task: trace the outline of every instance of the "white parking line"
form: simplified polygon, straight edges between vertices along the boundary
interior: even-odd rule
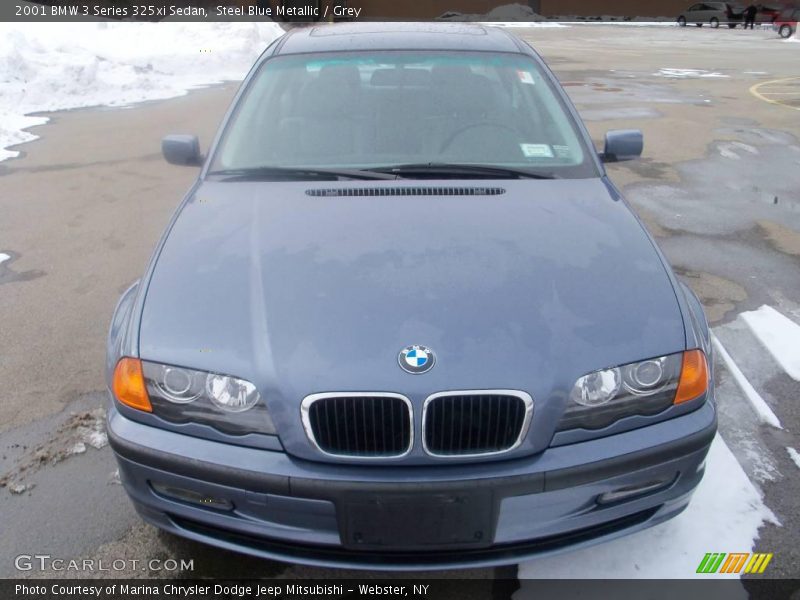
[[[785,372],[796,381],[800,381],[800,326],[784,315],[768,305],[764,305],[757,310],[741,313],[741,317],[756,337],[770,353]]]
[[[796,465],[799,469],[800,467],[800,453],[798,453],[798,451],[791,447],[787,447],[786,449],[790,457]]]
[[[721,358],[755,411],[761,421],[776,428],[782,429],[780,421],[761,396],[750,383],[713,332],[711,332],[711,340],[715,348],[719,353]]]

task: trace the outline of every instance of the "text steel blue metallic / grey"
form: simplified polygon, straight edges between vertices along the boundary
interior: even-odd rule
[[[643,151],[640,131],[610,131],[598,153],[561,86],[532,49],[502,30],[473,24],[329,24],[294,30],[270,45],[245,80],[205,158],[192,135],[165,137],[164,154],[171,163],[201,166],[197,180],[180,204],[140,281],[122,295],[113,317],[107,348],[108,431],[126,491],[143,519],[169,532],[236,551],[304,564],[389,569],[428,569],[506,564],[608,540],[660,523],[682,512],[703,475],[705,457],[716,430],[708,325],[696,296],[677,280],[652,238],[607,177],[602,163],[635,158]]]

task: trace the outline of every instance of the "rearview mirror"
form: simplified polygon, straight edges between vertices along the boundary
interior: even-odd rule
[[[601,156],[603,162],[617,162],[631,160],[641,156],[643,149],[643,133],[639,130],[610,130],[605,135],[605,141],[604,150]]]
[[[199,141],[197,137],[193,135],[170,135],[162,138],[162,154],[168,163],[177,165],[186,166],[198,166],[202,164],[203,158],[200,150]]]

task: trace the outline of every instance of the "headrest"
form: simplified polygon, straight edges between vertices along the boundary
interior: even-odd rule
[[[474,82],[476,76],[467,65],[447,64],[440,64],[433,67],[431,74],[434,84],[438,86],[464,86]]]
[[[360,85],[361,80],[358,68],[354,65],[346,64],[333,64],[325,66],[321,69],[317,79],[320,83],[354,87]]]

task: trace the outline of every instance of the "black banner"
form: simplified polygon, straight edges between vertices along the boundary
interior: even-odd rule
[[[74,22],[112,19],[116,20],[232,21],[322,22],[363,20],[382,21],[417,21],[436,20],[459,21],[516,22],[554,21],[558,22],[637,21],[673,22],[692,3],[684,0],[496,0],[191,0],[3,0],[0,4],[0,21],[51,21]],[[797,0],[773,0],[768,6],[760,4],[761,22],[771,21],[783,11],[800,4]],[[744,0],[742,8],[750,2]]]
[[[445,579],[413,578],[346,580],[332,578],[328,580],[283,580],[279,579],[228,581],[202,580],[129,580],[116,579],[0,580],[0,598],[7,600],[149,600],[173,599],[194,600],[296,600],[313,598],[342,599],[402,598],[432,600],[469,600],[483,598],[490,600],[526,600],[558,598],[558,600],[640,598],[651,600],[695,599],[710,600],[752,599],[757,600],[788,600],[796,597],[800,589],[800,580],[745,579],[659,580],[516,580]]]

